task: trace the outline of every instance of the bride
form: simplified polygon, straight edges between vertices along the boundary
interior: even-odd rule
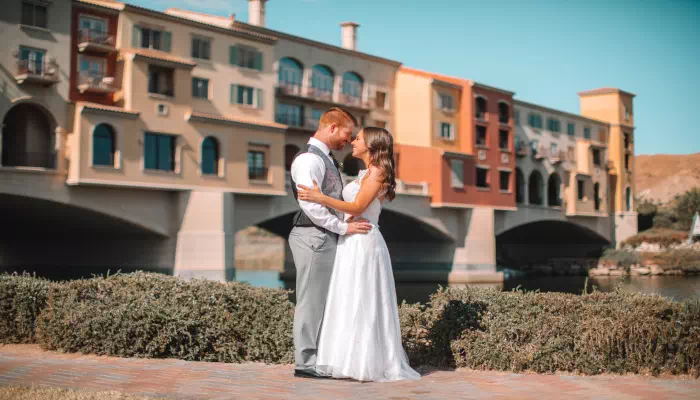
[[[362,160],[368,168],[360,172],[356,180],[347,185],[342,191],[343,201],[323,195],[315,181],[313,188],[298,185],[299,200],[314,202],[345,213],[347,217],[359,217],[369,220],[373,227],[367,235],[341,236],[338,245],[318,344],[317,371],[335,378],[350,378],[362,381],[393,381],[406,379],[417,380],[421,376],[409,366],[408,359],[402,346],[397,303],[391,263],[387,247],[377,225],[383,200],[394,200],[396,187],[392,136],[384,128],[366,127],[359,132],[352,144],[352,156]]]

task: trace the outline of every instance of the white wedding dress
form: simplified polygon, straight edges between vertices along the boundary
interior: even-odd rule
[[[317,353],[317,371],[335,378],[350,378],[362,381],[393,381],[406,379],[419,380],[421,375],[410,367],[407,356],[402,346],[396,293],[389,252],[377,225],[382,206],[378,197],[369,206],[361,217],[370,221],[374,227],[369,233],[343,236],[339,240],[320,335]],[[345,201],[352,202],[359,191],[362,179],[368,170],[362,170],[356,179],[344,188],[342,194]]]

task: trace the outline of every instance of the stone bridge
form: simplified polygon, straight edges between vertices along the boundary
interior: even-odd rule
[[[286,238],[291,228],[291,217],[297,209],[293,196],[263,196],[214,191],[183,191],[92,186],[69,186],[63,173],[37,168],[18,168],[0,167],[0,209],[3,214],[0,247],[0,267],[7,269],[41,269],[53,276],[74,276],[89,270],[145,269],[191,277],[229,280],[235,277],[234,253],[236,232],[254,224]],[[580,244],[585,251],[610,243],[611,237],[610,218],[567,216],[559,209],[523,205],[516,211],[495,210],[487,207],[463,208],[432,208],[426,186],[399,183],[397,198],[386,206],[379,224],[391,252],[397,281],[494,282],[502,280],[502,273],[496,271],[497,247],[500,258],[516,259],[534,251],[551,252],[551,243],[564,243],[562,251],[572,251],[571,243]],[[287,277],[293,275],[294,267],[288,250],[285,267]]]

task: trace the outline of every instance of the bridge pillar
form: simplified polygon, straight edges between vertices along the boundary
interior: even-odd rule
[[[203,278],[220,281],[229,281],[234,279],[235,275],[234,240],[235,235],[234,226],[234,197],[232,193],[228,193],[201,191],[192,191],[182,194],[180,212],[182,220],[177,237],[175,258],[174,275],[186,278]]]
[[[448,277],[448,283],[495,283],[503,281],[503,272],[496,272],[496,246],[495,223],[495,213],[493,208],[481,207],[476,207],[470,210],[467,220],[466,233],[463,247],[458,247],[455,251],[452,270]]]

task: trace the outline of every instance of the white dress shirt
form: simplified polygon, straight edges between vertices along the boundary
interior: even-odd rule
[[[305,186],[313,187],[313,180],[321,187],[325,175],[326,167],[324,162],[318,155],[311,153],[304,153],[295,158],[291,166],[291,175],[294,182]],[[302,210],[311,220],[315,224],[339,235],[345,235],[348,227],[348,223],[340,219],[330,212],[328,208],[320,204],[299,200],[298,202]],[[329,150],[326,144],[312,137],[307,143],[320,149],[332,161]]]

